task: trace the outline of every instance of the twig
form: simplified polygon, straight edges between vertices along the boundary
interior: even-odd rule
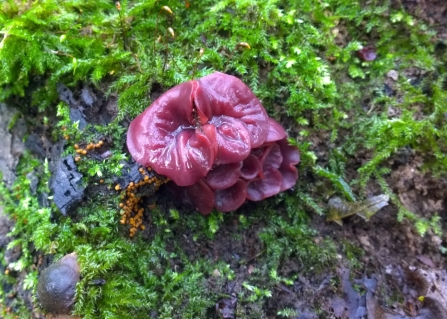
[[[136,54],[132,52],[133,55],[135,60],[136,60],[138,68],[140,72],[140,73],[144,73],[143,72],[141,68],[140,62],[137,55]]]
[[[173,14],[172,10],[167,6],[163,6],[159,11],[157,16],[156,25],[154,31],[154,35],[153,52],[154,56],[155,54],[155,49],[157,38],[158,27],[159,19],[161,12],[164,11],[168,12],[169,14]],[[155,1],[158,2],[158,1],[159,0]]]
[[[246,264],[262,255],[265,251],[266,250],[262,250],[262,251],[250,258],[246,260],[242,260],[238,263],[241,264]]]
[[[195,76],[197,69],[197,65],[200,60],[200,59],[204,52],[204,49],[202,48],[200,48],[198,60],[197,58],[196,61],[194,65],[192,77],[193,80],[195,77]]]
[[[160,11],[157,16],[156,25],[154,31],[154,35],[153,50],[153,54],[155,57],[155,49],[157,38],[158,24],[158,20],[160,15]]]
[[[164,72],[167,64],[167,60],[169,52],[168,41],[168,31],[166,28],[165,39],[165,50],[166,50],[165,54],[164,63],[162,71],[162,75],[164,75]]]
[[[50,53],[58,55],[67,56],[72,58],[76,58],[72,55],[61,51],[50,50],[52,49],[48,50],[46,50],[46,52],[50,52]]]
[[[112,39],[112,40],[108,45],[107,43],[106,48],[109,48],[112,44],[113,46],[113,44],[115,40],[115,36],[116,36],[114,32]]]
[[[119,15],[121,28],[123,40],[123,50],[127,50],[127,43],[126,32],[123,21],[123,18],[121,14],[121,6],[119,1],[116,1],[116,7],[118,11]]]

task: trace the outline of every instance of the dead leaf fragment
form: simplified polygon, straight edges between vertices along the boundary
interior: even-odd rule
[[[236,310],[237,306],[237,298],[232,296],[232,297],[225,299],[220,300],[215,306],[216,312],[219,317],[219,318],[226,319],[234,319],[235,317]]]
[[[387,77],[388,77],[394,80],[395,81],[399,80],[398,79],[399,73],[395,70],[391,70],[387,72]]]
[[[329,213],[326,220],[329,221],[333,221],[341,225],[343,225],[342,219],[349,216],[356,214],[363,218],[367,221],[379,210],[384,207],[388,205],[389,197],[388,195],[381,194],[381,195],[370,197],[363,201],[355,202],[347,202],[338,197],[334,197],[330,199],[328,203],[329,207]]]
[[[357,214],[358,215],[363,218],[367,221],[378,211],[382,208],[388,205],[389,197],[390,196],[382,194],[377,196],[371,197],[361,202],[362,207],[363,206]]]

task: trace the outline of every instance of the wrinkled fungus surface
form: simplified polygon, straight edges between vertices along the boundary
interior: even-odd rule
[[[200,79],[182,83],[164,93],[148,108],[131,122],[127,136],[127,146],[134,159],[143,166],[150,166],[158,173],[166,176],[172,180],[171,187],[183,200],[191,203],[203,214],[209,214],[214,207],[218,210],[224,212],[235,210],[243,204],[246,199],[257,201],[276,194],[293,186],[298,178],[296,167],[300,159],[297,147],[288,144],[285,129],[278,123],[269,117],[261,103],[247,85],[235,77],[216,72]]]

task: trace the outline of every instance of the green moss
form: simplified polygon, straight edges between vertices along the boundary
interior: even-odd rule
[[[346,240],[342,240],[342,245],[341,247],[344,255],[346,256],[346,260],[350,267],[350,269],[357,270],[357,269],[361,270],[363,266],[362,261],[363,256],[364,257],[365,253],[361,248],[350,242]]]

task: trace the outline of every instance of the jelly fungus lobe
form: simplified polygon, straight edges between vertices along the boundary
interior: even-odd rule
[[[296,167],[300,160],[298,148],[288,144],[286,131],[279,123],[269,117],[261,103],[248,86],[236,77],[217,72],[201,78],[182,83],[172,88],[163,94],[131,122],[127,135],[127,146],[133,158],[144,167],[150,166],[159,174],[167,176],[171,181],[170,188],[183,200],[193,205],[203,214],[209,214],[213,208],[223,212],[231,211],[240,207],[247,200],[261,200],[290,188],[297,182],[298,174]]]

